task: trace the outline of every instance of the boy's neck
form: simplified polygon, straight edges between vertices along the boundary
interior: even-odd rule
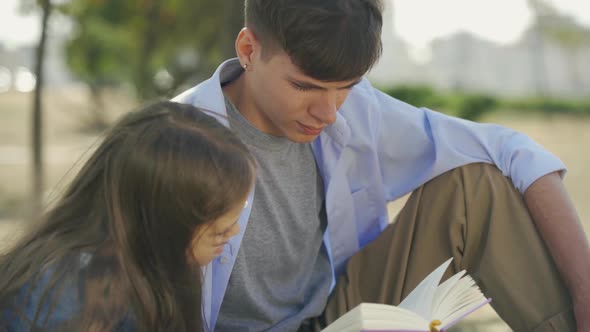
[[[237,110],[249,123],[264,133],[259,124],[261,119],[258,119],[259,114],[256,110],[255,106],[251,98],[249,98],[246,87],[246,82],[244,72],[242,74],[232,81],[225,84],[222,88],[224,94],[231,102]]]

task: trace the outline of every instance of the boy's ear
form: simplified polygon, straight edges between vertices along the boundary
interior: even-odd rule
[[[237,57],[238,57],[242,66],[246,65],[250,67],[257,57],[259,57],[261,49],[261,46],[255,35],[251,29],[244,27],[239,33],[236,39],[235,45]]]

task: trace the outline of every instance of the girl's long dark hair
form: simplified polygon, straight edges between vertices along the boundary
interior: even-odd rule
[[[109,331],[126,321],[132,321],[138,331],[200,331],[202,324],[200,268],[189,262],[187,252],[197,227],[216,219],[246,196],[253,182],[254,162],[244,145],[226,128],[211,117],[191,106],[169,102],[158,102],[126,116],[108,132],[102,142],[84,165],[55,206],[47,212],[40,223],[14,246],[0,257],[0,321],[4,312],[10,310],[15,317],[28,321],[32,330],[48,327],[52,330]],[[48,326],[54,312],[63,315],[63,302],[74,303],[68,310],[73,312],[59,326]],[[33,312],[28,311],[33,303]]]

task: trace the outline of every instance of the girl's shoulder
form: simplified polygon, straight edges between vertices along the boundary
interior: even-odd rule
[[[57,264],[41,269],[38,275],[17,290],[5,308],[0,314],[0,332],[4,328],[10,331],[28,331],[37,329],[48,330],[62,330],[66,326],[75,321],[83,314],[85,306],[96,299],[90,299],[91,294],[88,294],[88,281],[99,279],[103,276],[96,273],[97,267],[92,264],[95,256],[85,251]],[[116,325],[115,331],[125,332],[134,331],[132,322],[128,319],[123,319]]]

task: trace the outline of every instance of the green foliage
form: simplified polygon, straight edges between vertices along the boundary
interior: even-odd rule
[[[383,92],[395,98],[416,106],[434,108],[440,107],[444,106],[446,102],[444,96],[441,95],[429,86],[421,85],[412,86],[408,85],[403,86],[398,86],[385,89],[382,89]]]
[[[543,97],[520,98],[514,99],[502,99],[483,94],[455,93],[445,93],[437,91],[430,87],[426,86],[399,86],[381,90],[393,97],[418,107],[425,107],[451,115],[474,121],[481,119],[484,115],[500,109],[513,111],[552,114],[562,114],[590,116],[590,99],[582,100],[562,99]]]
[[[448,103],[451,105],[450,109],[454,110],[456,116],[473,121],[477,121],[484,115],[496,109],[498,105],[498,100],[490,96],[477,94],[470,95],[466,94],[464,95],[460,95],[454,98],[448,98],[454,102]]]
[[[99,18],[85,20],[84,25],[78,29],[66,47],[66,55],[68,64],[71,70],[83,80],[89,84],[101,86],[124,82],[127,77],[131,76],[131,59],[128,55],[134,50],[128,41],[132,38],[127,31],[118,29],[113,25]]]
[[[566,114],[573,115],[590,116],[590,99],[582,100],[571,100],[542,97],[534,97],[530,98],[525,98],[521,99],[507,100],[502,103],[504,108],[520,111],[540,112],[546,114]]]
[[[498,106],[498,102],[494,97],[477,94],[444,94],[436,91],[432,88],[427,86],[400,86],[382,90],[386,93],[398,99],[418,107],[427,107],[439,111],[443,111],[451,115],[474,121],[478,120],[486,113],[494,110]]]
[[[233,41],[242,26],[241,1],[231,0],[214,1],[204,0],[72,0],[61,6],[61,11],[75,22],[75,28],[66,49],[67,62],[74,73],[95,89],[110,85],[125,84],[134,87],[139,99],[149,99],[155,96],[169,95],[192,79],[198,79],[209,74],[220,61],[235,54],[233,50]],[[154,77],[163,71],[171,79],[158,82]]]

